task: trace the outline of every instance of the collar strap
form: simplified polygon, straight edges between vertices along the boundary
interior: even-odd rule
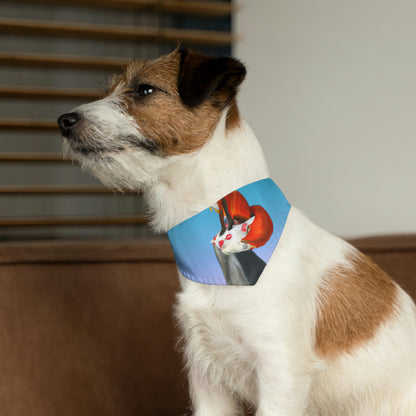
[[[185,277],[195,282],[214,285],[255,285],[275,250],[284,228],[290,209],[290,205],[279,188],[269,177],[268,178],[251,183],[232,192],[220,199],[217,203],[170,229],[167,234],[173,250],[178,268]]]

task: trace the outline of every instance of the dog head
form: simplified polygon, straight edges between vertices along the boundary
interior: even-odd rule
[[[172,159],[198,151],[209,141],[223,113],[227,110],[227,124],[229,128],[238,123],[239,118],[235,100],[235,96],[239,85],[245,77],[245,67],[238,61],[231,58],[214,58],[178,47],[174,52],[152,61],[136,61],[131,63],[121,75],[115,77],[105,97],[97,101],[77,107],[72,112],[61,115],[57,121],[64,137],[64,153],[69,157],[79,162],[108,186],[120,189],[137,189],[151,185],[156,179],[160,170]]]

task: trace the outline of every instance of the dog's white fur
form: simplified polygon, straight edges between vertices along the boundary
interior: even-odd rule
[[[315,346],[315,328],[320,301],[319,290],[326,285],[325,271],[341,265],[350,267],[350,259],[356,251],[347,243],[315,226],[296,208],[292,207],[278,247],[256,285],[247,287],[213,286],[195,283],[180,275],[182,290],[178,295],[176,312],[184,337],[184,351],[194,415],[199,416],[229,416],[239,414],[241,399],[251,404],[259,416],[416,416],[416,309],[409,296],[397,287],[396,313],[380,325],[374,336],[354,348],[352,352],[340,351],[336,357],[326,357],[317,353]],[[211,205],[228,193],[250,182],[269,177],[265,160],[257,140],[250,128],[242,121],[234,128],[227,130],[225,109],[210,140],[200,149],[190,153],[160,157],[143,149],[128,146],[121,152],[109,152],[105,158],[79,154],[65,144],[66,152],[111,187],[142,189],[151,211],[153,228],[163,232]],[[140,137],[140,121],[134,121],[125,109],[115,103],[117,91],[100,101],[78,108],[93,125],[102,125],[104,133],[90,133],[94,139],[110,143],[119,129],[127,129]]]

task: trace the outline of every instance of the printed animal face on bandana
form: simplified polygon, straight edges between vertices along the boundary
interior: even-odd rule
[[[240,224],[234,224],[230,229],[220,230],[211,242],[223,252],[221,253],[227,254],[251,250],[254,246],[243,240],[249,234],[251,225],[255,218],[254,216],[246,221]]]
[[[218,213],[221,227],[219,233],[210,241],[213,245],[214,251],[225,278],[227,282],[252,282],[256,281],[262,272],[266,263],[251,250],[260,247],[267,243],[273,233],[273,223],[270,216],[262,205],[252,205],[251,207],[245,197],[238,191],[234,191],[219,200],[214,210]]]
[[[203,284],[244,286],[256,284],[273,253],[282,234],[290,209],[290,205],[281,191],[269,177],[246,185],[226,195],[206,209],[172,228],[167,233],[172,246],[179,269],[185,278]]]
[[[240,192],[234,191],[218,201],[217,205],[214,209],[218,212],[221,228],[217,235],[210,241],[224,254],[238,253],[262,246],[268,241],[273,231],[273,223],[267,211],[261,205],[255,205],[251,206]]]

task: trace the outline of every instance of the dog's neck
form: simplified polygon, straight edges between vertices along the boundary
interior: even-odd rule
[[[156,184],[144,193],[150,210],[152,227],[159,232],[164,232],[181,222],[213,204],[222,197],[232,191],[251,182],[269,177],[267,166],[261,149],[255,136],[247,124],[242,120],[231,129],[226,127],[225,115],[222,116],[210,141],[201,149],[193,154],[176,156],[172,157],[171,161],[159,176]]]

